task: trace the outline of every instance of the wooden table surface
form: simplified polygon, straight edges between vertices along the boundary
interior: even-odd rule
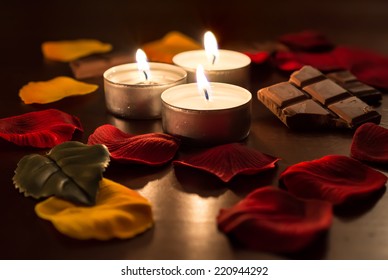
[[[270,68],[253,66],[251,70],[251,90],[253,97],[253,111],[251,133],[246,141],[249,146],[282,159],[275,171],[247,178],[238,178],[229,184],[223,184],[211,176],[199,172],[179,169],[175,170],[170,166],[155,168],[113,164],[106,170],[105,176],[138,191],[152,202],[155,226],[143,234],[130,240],[92,241],[80,241],[69,238],[57,232],[49,222],[39,219],[34,212],[36,200],[25,197],[14,188],[12,179],[17,163],[25,154],[46,152],[38,149],[19,147],[0,140],[0,259],[289,259],[388,259],[388,196],[385,192],[377,199],[349,214],[341,213],[335,215],[332,227],[326,235],[302,252],[290,255],[251,251],[231,242],[224,234],[218,231],[215,218],[221,208],[232,206],[257,187],[268,185],[278,186],[278,176],[287,166],[331,154],[349,155],[352,131],[295,132],[288,129],[256,99],[256,92],[260,88],[288,78]],[[324,33],[334,42],[363,48],[388,55],[388,32],[386,21],[388,14],[388,1],[326,1],[321,4],[315,1],[295,1],[284,3],[280,1],[214,1],[147,1],[147,5],[131,1],[70,1],[11,1],[2,4],[0,11],[0,86],[0,118],[48,108],[56,108],[79,117],[84,127],[83,142],[100,125],[110,123],[130,133],[162,132],[161,121],[128,121],[116,118],[107,113],[105,108],[102,76],[84,80],[100,86],[97,92],[84,96],[73,97],[45,105],[24,105],[18,97],[18,90],[29,81],[41,81],[62,75],[73,76],[68,64],[45,61],[40,50],[43,41],[85,38],[93,38],[112,43],[117,48],[136,49],[140,44],[160,38],[169,31],[178,30],[198,40],[206,30],[211,29],[217,34],[221,46],[248,44],[258,41],[273,40],[281,34],[315,28]],[[383,115],[381,126],[388,128],[388,99],[385,93],[381,106],[376,109]]]

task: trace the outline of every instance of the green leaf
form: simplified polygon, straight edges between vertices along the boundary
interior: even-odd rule
[[[34,154],[23,157],[19,162],[14,174],[13,181],[17,189],[26,196],[31,196],[35,198],[47,197],[54,195],[73,202],[89,205],[94,205],[99,186],[99,182],[102,178],[102,174],[109,163],[109,150],[103,145],[86,145],[82,143],[74,141],[69,141],[56,146],[45,156]]]

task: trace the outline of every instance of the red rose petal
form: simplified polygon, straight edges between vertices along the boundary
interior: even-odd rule
[[[293,252],[302,249],[312,242],[321,232],[326,230],[330,227],[332,220],[332,207],[330,203],[324,201],[312,200],[305,200],[297,198],[287,192],[274,187],[264,187],[256,190],[251,193],[244,199],[230,209],[221,209],[220,213],[217,219],[219,229],[238,240],[239,242],[252,249],[276,252]]]
[[[348,65],[341,59],[337,57],[336,52],[336,48],[333,51],[321,53],[295,52],[291,52],[283,51],[275,53],[274,61],[278,68],[284,71],[294,71],[299,70],[302,66],[306,65],[310,65],[322,71],[331,71],[341,69],[349,69]]]
[[[373,123],[365,123],[356,130],[353,139],[351,147],[351,156],[356,159],[364,161],[379,163],[388,163],[388,129],[384,128]]]
[[[388,57],[362,50],[339,46],[328,52],[319,53],[299,52],[294,52],[280,51],[275,54],[274,59],[275,66],[284,71],[294,71],[298,70],[305,65],[310,65],[322,71],[331,71],[341,69],[346,69],[353,73],[360,81],[377,88],[384,89],[388,89]]]
[[[361,81],[372,86],[383,89],[388,89],[388,57],[381,55],[368,51],[358,49],[342,47],[338,47],[336,52],[336,56],[341,58],[348,65],[348,69]]]
[[[352,66],[351,70],[357,78],[361,81],[374,87],[386,90],[388,90],[388,61],[386,64],[379,63],[379,64],[374,63],[372,64],[358,65]]]
[[[112,159],[120,162],[127,163],[146,164],[144,165],[158,166],[162,165],[170,161],[175,155],[179,147],[179,141],[175,138],[169,135],[160,133],[153,133],[138,135],[133,135],[125,133],[122,131],[111,125],[104,125],[97,128],[93,134],[89,136],[88,144],[102,144],[106,145],[111,155]]]
[[[52,109],[34,112],[33,112],[11,117],[0,119],[0,137],[15,144],[22,146],[29,146],[41,148],[51,148],[63,142],[71,140],[75,131],[84,131],[78,118],[58,110]]]
[[[299,197],[307,199],[316,199],[325,200],[337,205],[347,202],[354,199],[361,199],[378,190],[384,188],[387,178],[385,175],[369,167],[354,159],[345,156],[337,155],[330,155],[319,159],[307,162],[302,162],[294,165],[286,169],[280,176],[280,180],[289,191]]]
[[[275,167],[275,163],[280,159],[278,158],[264,154],[258,151],[239,144],[233,143],[213,147],[191,154],[183,156],[173,162],[176,165],[181,165],[199,169],[213,174],[220,178],[223,182],[228,182],[235,176],[239,174],[255,174]]]
[[[255,53],[249,52],[245,52],[246,55],[249,56],[252,62],[258,64],[262,64],[269,60],[270,54],[266,51],[260,51],[258,52],[253,52]]]
[[[294,50],[307,51],[324,50],[332,47],[333,45],[324,35],[316,31],[311,30],[307,30],[297,33],[292,33],[281,36],[278,40],[282,43],[286,45],[290,48]]]

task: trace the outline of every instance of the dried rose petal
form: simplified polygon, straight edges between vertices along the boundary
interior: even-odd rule
[[[124,239],[133,237],[149,229],[154,224],[151,206],[150,202],[139,194],[127,187],[110,180],[103,178],[100,184],[100,188],[97,197],[96,205],[89,207],[81,206],[59,198],[51,197],[44,201],[37,204],[35,208],[36,214],[41,218],[52,222],[55,228],[62,233],[70,237],[82,240],[92,239],[105,240],[116,238]]]
[[[249,56],[252,62],[256,64],[262,64],[268,61],[270,57],[270,56],[269,52],[265,51],[260,51],[256,52],[243,52],[248,56]]]
[[[220,213],[217,219],[219,229],[236,239],[249,248],[274,252],[294,252],[304,248],[317,238],[320,233],[330,228],[332,220],[332,207],[330,203],[324,201],[312,200],[305,200],[297,198],[287,192],[271,186],[257,189],[251,193],[244,199],[230,209],[221,209]]]
[[[87,56],[91,54],[108,52],[112,50],[112,44],[104,43],[98,40],[92,39],[79,39],[77,40],[49,41],[42,44],[42,51],[44,56],[49,59],[58,61],[67,62],[77,59],[81,57]]]
[[[340,46],[339,46],[330,51],[321,53],[301,52],[294,52],[280,51],[275,54],[274,61],[275,65],[280,69],[284,71],[294,71],[299,69],[305,65],[310,65],[322,71],[331,71],[341,69],[346,69],[352,72],[360,81],[377,88],[384,89],[388,89],[388,57],[362,50]]]
[[[29,146],[41,148],[51,148],[63,142],[71,140],[75,131],[83,132],[82,126],[78,118],[61,111],[53,109],[39,111],[28,113],[16,116],[0,119],[0,137],[15,144],[22,146]]]
[[[388,57],[368,51],[352,48],[338,47],[336,53],[335,53],[337,57],[342,59],[348,65],[347,69],[349,70],[361,81],[372,86],[383,89],[388,89]]]
[[[275,63],[281,70],[288,71],[294,71],[299,69],[305,65],[310,65],[322,71],[330,71],[340,69],[345,69],[350,71],[361,81],[374,87],[382,89],[388,89],[388,57],[368,51],[352,48],[342,46],[338,46],[333,49],[327,48],[327,51],[318,53],[312,53],[309,51],[319,48],[325,47],[325,45],[330,46],[330,42],[327,41],[323,35],[315,32],[308,31],[294,34],[287,34],[279,38],[279,41],[285,44],[295,51],[291,52],[277,52],[274,58]]]
[[[142,47],[150,61],[155,61],[168,63],[172,63],[172,58],[177,54],[185,51],[201,49],[202,47],[198,42],[182,33],[175,31],[171,31],[162,38],[158,40],[146,43]]]
[[[373,123],[365,123],[356,130],[353,139],[351,147],[351,156],[356,159],[364,161],[374,162],[379,163],[388,163],[388,129],[384,128]]]
[[[293,50],[308,51],[327,50],[334,46],[324,35],[316,31],[310,30],[306,30],[301,32],[282,35],[278,40]]]
[[[316,160],[298,163],[286,169],[280,176],[280,180],[290,192],[299,197],[307,199],[316,199],[325,200],[337,205],[353,200],[361,199],[380,189],[384,188],[387,178],[385,175],[369,167],[354,159],[345,156],[337,155],[329,155]]]
[[[107,146],[113,160],[125,163],[134,163],[155,166],[159,166],[168,163],[175,155],[179,147],[179,141],[175,138],[169,135],[160,133],[153,133],[138,135],[132,135],[125,133],[114,126],[106,124],[99,127],[95,130],[93,134],[89,136],[88,144],[103,144]]]
[[[299,60],[296,55],[292,52],[286,51],[280,51],[276,53],[275,53],[273,61],[274,63],[280,70],[288,72],[296,71],[303,67],[305,64],[299,61]]]
[[[280,51],[275,54],[274,61],[278,68],[284,71],[294,71],[298,70],[305,65],[309,65],[322,71],[331,71],[341,69],[348,69],[349,67],[346,61],[344,61],[336,55],[337,48],[332,51],[320,53],[302,52],[296,52]]]
[[[30,104],[34,103],[45,104],[57,101],[70,96],[83,95],[91,93],[97,90],[98,85],[81,82],[69,77],[61,76],[47,81],[31,82],[21,88],[18,94],[25,104]]]
[[[234,143],[217,146],[202,150],[202,151],[186,155],[173,162],[176,165],[180,165],[187,166],[199,169],[213,174],[220,178],[222,181],[226,182],[230,181],[233,177],[239,174],[255,174],[275,167],[275,163],[280,159],[278,158],[264,154],[258,151],[239,144]]]

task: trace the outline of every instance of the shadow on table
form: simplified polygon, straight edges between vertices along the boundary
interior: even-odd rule
[[[131,256],[135,256],[134,252],[138,251],[140,253],[146,250],[147,246],[150,246],[154,237],[155,228],[154,227],[130,239],[123,240],[116,238],[106,241],[94,240],[79,240],[68,237],[60,233],[47,221],[41,221],[45,223],[43,226],[49,235],[49,239],[44,249],[40,250],[40,252],[31,252],[34,256],[30,259],[88,259],[92,260],[105,259],[131,259]],[[57,251],[61,252],[59,257]]]
[[[357,218],[371,210],[384,194],[386,191],[386,187],[372,193],[368,196],[361,199],[353,200],[345,203],[339,206],[334,207],[334,214],[342,220],[347,221]]]
[[[136,164],[124,164],[115,162],[111,162],[103,176],[105,177],[118,182],[127,186],[133,189],[141,189],[150,182],[161,178],[165,176],[170,170],[170,165],[167,165],[155,167]]]
[[[216,176],[207,172],[189,167],[176,165],[174,168],[176,177],[182,187],[183,190],[189,193],[195,193],[203,197],[208,197],[210,196],[217,197],[223,194],[229,189],[239,197],[244,197],[252,191],[260,187],[266,186],[271,184],[276,176],[276,169],[269,170],[253,175],[237,175],[230,181],[226,183],[221,180]]]
[[[266,258],[271,259],[273,258],[278,259],[308,260],[317,260],[324,259],[327,251],[328,237],[328,232],[323,232],[311,243],[303,249],[299,251],[291,253],[275,253],[260,251],[251,250],[243,247],[234,239],[230,239],[231,245],[236,253],[239,259],[256,259],[258,253],[262,253],[266,255]]]

